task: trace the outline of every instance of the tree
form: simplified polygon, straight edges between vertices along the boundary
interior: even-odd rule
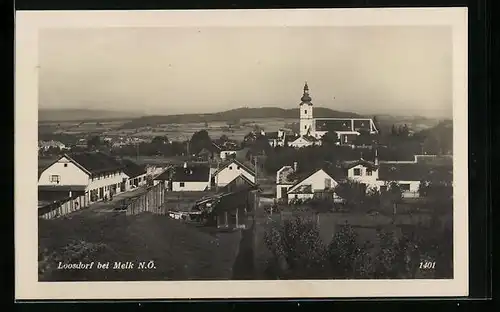
[[[267,155],[271,149],[271,147],[269,143],[269,141],[266,136],[258,134],[254,142],[251,147],[251,150],[254,155]]]
[[[205,148],[209,150],[212,150],[212,141],[207,131],[205,130],[201,130],[199,131],[194,133],[189,143],[190,144],[189,149],[190,154],[196,154],[200,152],[203,148]]]
[[[330,145],[335,145],[340,142],[338,135],[335,131],[327,131],[321,138],[322,145],[323,144],[327,146]]]
[[[100,138],[99,136],[92,136],[87,142],[87,147],[91,150],[97,149],[103,145],[103,143]]]
[[[358,233],[346,222],[343,226],[342,224],[337,232],[334,235],[331,242],[328,247],[328,258],[333,278],[347,278],[364,277],[370,274],[368,254],[366,246],[358,244]],[[363,264],[364,266],[363,270],[359,270],[362,266]]]
[[[271,272],[274,278],[302,279],[305,278],[321,278],[325,276],[326,270],[325,266],[326,254],[326,250],[323,242],[320,237],[319,232],[314,221],[300,217],[295,217],[294,219],[285,221],[283,225],[275,226],[264,234],[264,241],[273,256],[271,264],[274,272]]]
[[[392,208],[392,213],[394,216],[397,212],[397,205],[400,201],[402,198],[402,190],[398,183],[393,181],[387,184],[387,190],[382,193],[381,194],[381,201],[385,203],[388,203]]]
[[[339,197],[343,199],[348,206],[353,209],[357,210],[363,207],[364,201],[366,197],[366,191],[364,187],[359,183],[355,181],[348,180],[338,184],[335,188],[335,192]]]

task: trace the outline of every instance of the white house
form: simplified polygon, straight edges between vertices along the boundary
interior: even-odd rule
[[[204,165],[188,166],[186,162],[183,166],[173,167],[170,179],[171,191],[204,191],[210,189],[211,176],[210,171],[210,167]],[[164,173],[168,175],[168,172]],[[163,176],[163,174],[159,176]]]
[[[61,157],[42,171],[38,180],[38,187],[40,200],[62,198],[75,195],[81,195],[85,194],[89,202],[93,202],[98,201],[110,196],[110,194],[117,194],[126,191],[126,184],[128,177],[124,172],[124,165],[109,155],[97,152],[98,153],[90,153],[66,154]]]
[[[137,164],[133,161],[125,159],[121,161],[124,166],[124,174],[128,177],[128,181],[126,186],[126,190],[130,190],[147,185],[147,171],[145,167]]]
[[[379,179],[378,172],[378,164],[376,160],[374,163],[362,159],[356,161],[344,162],[343,167],[347,172],[347,178],[352,181],[358,182],[366,187],[366,190],[373,189],[378,190],[380,185],[383,184]]]
[[[312,199],[316,193],[330,190],[333,191],[338,184],[338,182],[335,178],[336,174],[333,170],[326,168],[321,168],[306,174],[302,174],[294,179],[289,177],[292,173],[296,172],[296,168],[291,168],[290,166],[286,166],[280,169],[280,175],[277,180],[277,200],[284,200],[290,202],[295,199]],[[342,200],[333,193],[334,200]],[[292,185],[290,181],[294,181]]]
[[[217,169],[213,174],[212,180],[215,185],[219,187],[227,185],[239,176],[242,175],[253,183],[255,183],[255,171],[236,159],[233,159]]]
[[[301,136],[290,142],[288,142],[288,146],[291,147],[296,148],[300,148],[317,145],[321,145],[321,141],[311,136]]]

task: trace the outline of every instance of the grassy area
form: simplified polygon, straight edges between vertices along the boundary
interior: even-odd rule
[[[375,248],[378,246],[377,227],[393,230],[397,236],[400,234],[400,227],[403,225],[429,221],[430,216],[426,214],[413,214],[415,215],[403,214],[397,215],[393,222],[393,218],[388,216],[380,215],[370,215],[359,213],[323,213],[315,214],[308,212],[300,213],[288,211],[281,213],[276,213],[271,216],[262,215],[257,218],[255,250],[255,259],[256,271],[262,274],[267,265],[269,259],[271,255],[264,242],[264,235],[266,231],[270,230],[273,225],[279,224],[298,215],[301,215],[317,222],[320,236],[325,244],[329,244],[339,225],[347,223],[354,227],[358,234],[359,243],[363,243],[369,241],[374,244]],[[258,278],[265,278],[261,274]]]
[[[39,220],[39,243],[40,253],[50,257],[45,261],[53,266],[38,278],[42,281],[73,281],[92,280],[96,281],[113,280],[131,281],[136,280],[165,280],[230,279],[232,275],[232,267],[237,254],[240,237],[240,232],[211,234],[207,232],[171,219],[167,216],[159,216],[146,213],[134,216],[128,216],[118,213],[107,213],[95,218],[90,218],[83,214],[52,220]],[[51,254],[63,254],[66,246],[70,245],[74,241],[80,241],[90,244],[102,244],[101,248],[88,256],[88,261],[110,262],[111,267],[115,261],[155,261],[156,270],[140,270],[136,269],[126,270],[99,270],[95,268],[88,270],[60,270],[54,269],[57,264]],[[86,259],[78,259],[78,250],[67,256],[73,264]]]

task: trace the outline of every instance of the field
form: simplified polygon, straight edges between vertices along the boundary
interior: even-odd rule
[[[154,127],[145,127],[134,129],[119,129],[128,120],[112,121],[96,121],[76,122],[72,121],[50,122],[41,122],[39,125],[39,133],[45,133],[83,135],[93,133],[98,133],[109,136],[118,137],[134,136],[145,138],[152,138],[156,136],[167,136],[170,140],[179,141],[183,141],[189,139],[196,132],[202,130],[207,130],[212,138],[218,138],[223,135],[235,140],[242,140],[244,136],[254,129],[256,125],[268,132],[276,131],[280,128],[282,128],[288,123],[297,122],[297,119],[275,118],[262,118],[254,120],[244,119],[240,120],[240,125],[229,127],[228,123],[224,122],[201,123],[170,124],[158,125]]]
[[[63,281],[106,280],[110,281],[129,280],[185,280],[228,279],[232,278],[232,267],[237,254],[240,237],[240,232],[224,233],[211,233],[203,229],[181,223],[166,216],[153,215],[146,213],[134,216],[127,216],[123,213],[111,212],[92,217],[84,213],[80,213],[57,219],[39,221],[39,245],[41,257],[41,266],[50,265],[50,267],[38,276],[41,281]],[[80,261],[110,262],[112,267],[114,261],[153,261],[157,269],[147,270],[99,270],[95,268],[88,270],[54,270],[57,263],[54,253],[73,263]],[[97,248],[86,257],[82,256],[85,246],[101,246]],[[79,242],[74,249],[65,252],[64,248],[72,244],[72,242]]]

